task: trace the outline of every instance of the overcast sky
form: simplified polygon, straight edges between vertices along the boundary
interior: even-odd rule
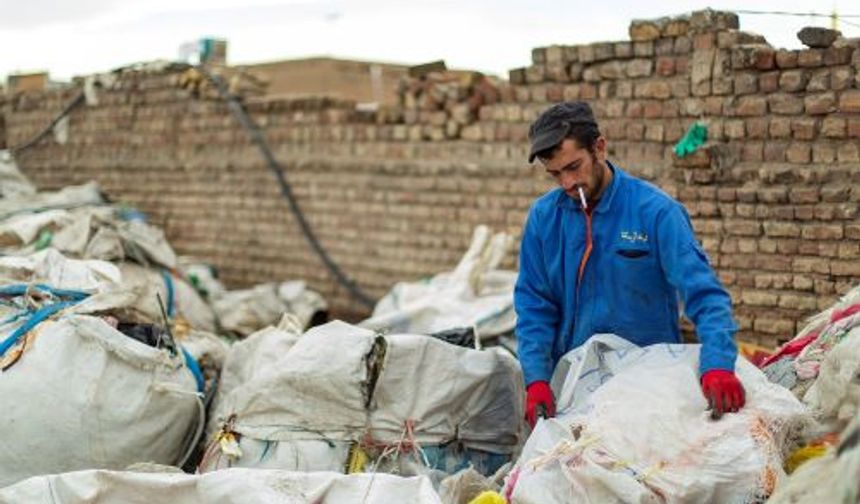
[[[702,8],[806,12],[830,13],[834,7],[842,15],[860,15],[860,2],[844,0],[814,2],[793,0],[701,1],[606,0],[585,2],[566,0],[280,0],[0,0],[0,48],[0,79],[11,72],[49,70],[53,79],[66,80],[73,76],[104,71],[133,62],[178,58],[180,44],[209,36],[228,39],[228,62],[238,64],[322,55],[412,64],[443,58],[449,67],[473,69],[505,76],[510,68],[529,65],[531,48],[545,45],[627,40],[630,20],[678,14]],[[795,33],[805,25],[829,26],[830,20],[823,18],[741,14],[741,29],[762,34],[776,47],[801,47]],[[839,26],[845,36],[860,37],[860,18],[846,18]]]

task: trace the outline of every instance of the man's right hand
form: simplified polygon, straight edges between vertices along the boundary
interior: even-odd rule
[[[526,401],[526,419],[532,428],[535,426],[538,416],[542,416],[551,417],[555,416],[555,405],[553,395],[548,382],[544,381],[537,381],[528,385],[526,389],[527,394]]]

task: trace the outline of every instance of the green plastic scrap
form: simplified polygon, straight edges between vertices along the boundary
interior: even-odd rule
[[[42,250],[50,246],[53,238],[53,234],[50,230],[44,229],[40,234],[37,240],[34,244],[36,252]]]
[[[674,153],[679,157],[684,157],[694,152],[703,144],[707,141],[707,127],[702,121],[697,121],[691,125],[683,137],[674,147]]]

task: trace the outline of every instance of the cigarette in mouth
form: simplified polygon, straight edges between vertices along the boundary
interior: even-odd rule
[[[580,198],[581,203],[584,210],[587,210],[588,206],[586,200],[583,190],[581,186],[578,186],[578,190]]]

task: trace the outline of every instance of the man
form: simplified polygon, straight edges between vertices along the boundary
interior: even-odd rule
[[[597,333],[614,333],[638,345],[680,342],[678,301],[682,299],[687,316],[694,322],[702,346],[700,358],[701,387],[714,416],[740,409],[745,403],[744,390],[733,369],[737,356],[730,298],[719,282],[695,236],[684,207],[656,187],[626,173],[606,159],[607,141],[600,133],[589,104],[582,102],[567,102],[554,105],[540,115],[530,127],[530,163],[537,157],[560,187],[539,198],[530,209],[521,243],[520,270],[514,295],[519,353],[527,387],[526,418],[533,427],[539,414],[555,415],[554,399],[548,383],[559,358]]]

